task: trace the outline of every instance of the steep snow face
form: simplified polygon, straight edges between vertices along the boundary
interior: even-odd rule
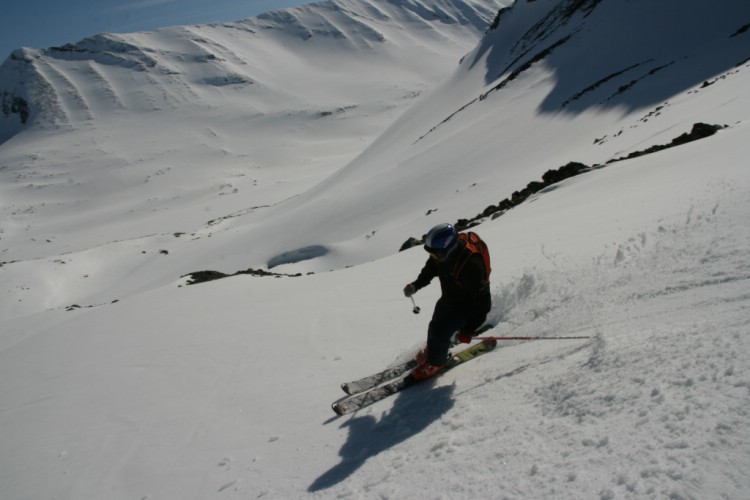
[[[495,27],[446,82],[407,111],[363,153],[312,190],[262,215],[275,223],[259,230],[253,222],[239,229],[243,238],[253,242],[259,266],[279,253],[313,245],[328,245],[332,250],[322,258],[297,267],[303,270],[325,270],[380,257],[400,247],[408,236],[421,236],[433,223],[471,217],[542,176],[544,172],[574,161],[598,165],[652,145],[667,143],[699,122],[733,125],[746,118],[750,104],[747,94],[740,90],[748,78],[748,33],[744,19],[750,18],[750,4],[730,1],[722,10],[707,2],[643,2],[557,1],[520,2],[500,13]],[[308,225],[319,225],[321,236],[314,240],[296,238]],[[731,103],[717,108],[714,99],[721,94],[731,95]],[[404,221],[404,200],[418,208]],[[284,236],[271,235],[270,228],[283,229]],[[360,223],[352,233],[346,219]]]
[[[115,304],[85,303],[72,311],[56,309],[16,318],[0,315],[0,439],[0,490],[5,498],[129,498],[242,499],[260,496],[271,498],[546,498],[579,499],[746,498],[749,493],[750,368],[746,362],[750,348],[750,266],[746,255],[750,239],[750,173],[745,165],[747,122],[704,140],[572,178],[477,229],[493,250],[493,335],[590,336],[577,341],[506,342],[492,354],[345,419],[335,419],[328,405],[342,396],[339,383],[377,370],[421,347],[437,287],[434,283],[415,297],[426,314],[414,315],[399,290],[425,262],[418,248],[349,269],[294,278],[237,277],[189,287],[162,286],[127,297]],[[143,267],[140,278],[187,256],[179,252],[155,256],[164,241],[146,240],[122,248],[121,262],[131,258]],[[68,272],[80,284],[117,270],[96,267],[99,254],[67,255],[48,276],[55,281]],[[38,297],[39,289],[32,285],[8,295],[24,302]]]
[[[87,249],[110,242],[156,234],[191,233],[207,234],[228,219],[258,211],[295,196],[350,161],[408,106],[452,72],[463,55],[473,48],[503,2],[451,1],[396,2],[381,0],[370,2],[342,0],[308,5],[222,25],[172,27],[146,33],[98,35],[73,44],[48,49],[16,51],[0,69],[0,92],[5,96],[1,123],[2,194],[6,216],[16,221],[6,227],[6,238],[22,227],[33,226],[38,233],[3,249],[5,261]],[[89,228],[104,224],[120,225],[113,240]],[[52,137],[66,139],[53,145]]]
[[[748,115],[748,61],[740,57],[749,32],[739,23],[748,7],[739,1],[701,25],[708,12],[701,1],[680,8],[681,22],[674,26],[672,4],[657,9],[647,2],[545,2],[521,2],[497,15],[477,2],[335,2],[301,7],[225,25],[170,28],[149,33],[97,36],[74,45],[39,52],[26,50],[5,62],[2,79],[35,70],[49,75],[40,94],[57,103],[46,127],[41,120],[2,146],[3,262],[24,261],[35,276],[31,282],[49,293],[39,304],[15,303],[13,309],[109,302],[194,271],[211,270],[232,273],[253,267],[294,274],[338,269],[393,255],[409,237],[418,237],[436,223],[472,217],[555,168],[574,160],[598,165],[676,138],[698,122],[734,126]],[[53,286],[47,276],[60,268],[53,257],[79,252],[111,271],[117,286],[91,279],[74,286],[67,278]],[[129,253],[147,241],[190,257],[142,267],[140,254]],[[646,106],[635,94],[660,95],[666,86],[678,93],[660,103]],[[709,77],[705,68],[736,59],[738,63]],[[497,24],[479,43],[479,19]],[[666,43],[658,39],[660,25],[672,25]],[[8,271],[10,290],[18,286],[14,272]],[[556,95],[557,111],[549,110],[550,95]],[[138,278],[136,271],[149,273],[148,285]],[[557,74],[571,72],[561,88]],[[29,258],[53,259],[47,267]],[[706,74],[707,81],[696,85],[696,74]]]
[[[505,10],[492,32],[464,62],[469,66],[480,64],[484,69],[484,80],[489,88],[479,96],[481,100],[504,88],[535,66],[542,66],[552,74],[554,86],[540,104],[540,112],[580,113],[591,108],[616,108],[623,112],[649,108],[708,81],[740,65],[750,57],[747,48],[747,19],[750,8],[741,2],[722,2],[721,6],[707,2],[684,3],[679,1],[653,2],[617,2],[596,0],[571,2],[541,2],[533,9],[522,9],[517,6]]]

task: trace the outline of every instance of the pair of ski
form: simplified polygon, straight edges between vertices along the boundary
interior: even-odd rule
[[[350,396],[332,404],[332,409],[339,415],[349,414],[371,405],[420,382],[409,374],[417,365],[416,359],[358,380],[345,383],[340,386]],[[493,350],[497,344],[496,339],[486,339],[453,355],[442,370],[437,374],[439,375],[461,364]]]

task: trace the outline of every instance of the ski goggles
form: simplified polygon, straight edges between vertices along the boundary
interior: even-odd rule
[[[430,257],[434,258],[439,261],[443,260],[446,256],[446,251],[444,250],[438,250],[430,248],[426,246],[424,246],[425,251],[430,255]]]

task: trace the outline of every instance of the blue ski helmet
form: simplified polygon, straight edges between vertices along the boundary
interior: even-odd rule
[[[430,253],[446,255],[452,250],[458,240],[458,234],[454,226],[450,224],[444,223],[432,228],[428,233],[425,239],[424,249]]]

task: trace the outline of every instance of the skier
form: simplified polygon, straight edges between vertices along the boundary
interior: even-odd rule
[[[451,224],[441,224],[432,228],[426,236],[424,248],[429,254],[429,258],[415,281],[406,285],[403,292],[408,298],[429,284],[435,276],[439,278],[442,294],[436,304],[428,329],[427,347],[417,355],[418,366],[410,373],[412,377],[419,380],[431,377],[440,371],[448,360],[448,353],[452,343],[454,333],[458,332],[455,340],[462,343],[469,343],[480,325],[484,322],[491,307],[491,297],[489,287],[490,262],[486,244],[474,233],[460,234]]]

